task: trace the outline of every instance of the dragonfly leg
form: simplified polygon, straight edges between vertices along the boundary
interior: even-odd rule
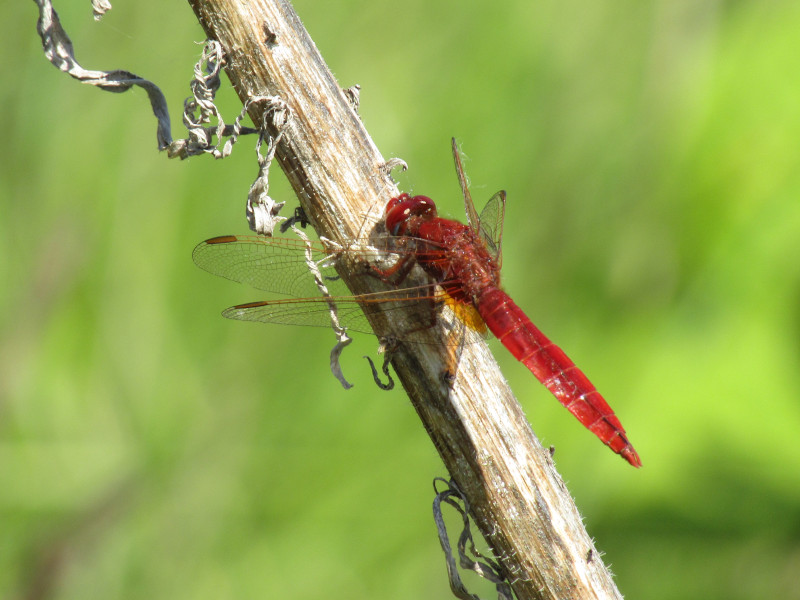
[[[402,283],[407,277],[413,267],[416,263],[415,257],[409,254],[396,261],[393,265],[386,269],[382,269],[370,264],[370,274],[376,277],[385,283],[395,285]]]

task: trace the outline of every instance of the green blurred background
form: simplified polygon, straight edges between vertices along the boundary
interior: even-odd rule
[[[294,5],[342,86],[361,84],[361,116],[384,156],[406,159],[410,172],[398,175],[404,190],[433,196],[445,214],[463,216],[449,150],[450,135],[460,138],[477,202],[502,188],[508,191],[504,270],[506,288],[537,324],[581,365],[619,414],[645,464],[638,472],[604,448],[498,345],[495,353],[544,445],[556,445],[556,461],[623,594],[633,599],[800,598],[800,6],[799,2],[530,0],[478,5],[427,0],[303,2]],[[44,59],[35,29],[37,10],[33,2],[5,2],[0,9],[5,140],[0,171],[0,598],[449,598],[444,564],[431,516],[432,478],[446,473],[405,395],[376,390],[361,354],[374,353],[375,340],[362,336],[344,355],[343,368],[356,387],[345,392],[328,371],[331,333],[226,321],[219,310],[261,295],[194,268],[190,256],[194,244],[212,235],[247,232],[243,203],[257,168],[249,139],[227,160],[170,161],[156,151],[155,125],[143,91],[111,95],[64,77]],[[186,2],[141,1],[116,3],[102,23],[92,22],[88,1],[56,4],[85,68],[131,70],[160,84],[170,103],[174,137],[181,137],[180,112],[203,34]],[[271,196],[296,203],[281,174],[273,170]],[[241,106],[227,87],[220,102],[230,122]],[[487,598],[490,588],[469,580]]]

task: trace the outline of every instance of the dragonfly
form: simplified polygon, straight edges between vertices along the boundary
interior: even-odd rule
[[[398,314],[407,323],[423,321],[419,328],[430,327],[445,313],[462,326],[459,345],[490,332],[590,431],[635,468],[642,464],[620,421],[601,394],[565,352],[539,330],[500,285],[501,242],[506,196],[503,190],[493,196],[479,215],[474,206],[457,144],[453,138],[452,149],[467,216],[467,224],[438,216],[436,205],[429,197],[404,193],[390,199],[383,212],[384,235],[333,247],[300,239],[225,235],[202,241],[193,252],[193,261],[206,271],[263,290],[283,295],[283,298],[251,302],[230,307],[221,313],[228,318],[258,322],[330,327],[330,308],[335,307],[338,322],[349,331],[373,332],[368,314],[378,311]],[[365,265],[362,276],[376,278],[390,283],[389,290],[353,295],[335,270],[343,259]],[[419,265],[426,278],[421,285],[418,278],[408,276]],[[320,269],[316,279],[308,272],[309,259]],[[320,282],[324,284],[326,294],[320,294]],[[396,338],[405,341],[401,332]]]

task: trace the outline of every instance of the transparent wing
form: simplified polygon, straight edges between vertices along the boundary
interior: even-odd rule
[[[233,281],[246,284],[254,288],[288,296],[301,297],[319,295],[319,291],[305,260],[306,243],[298,239],[231,235],[212,238],[197,245],[192,255],[195,264],[206,271]],[[321,273],[332,294],[349,294],[332,265],[323,261],[330,255],[320,243],[311,243],[311,259],[319,265]]]
[[[490,253],[499,266],[502,260],[501,249],[501,245],[505,208],[506,193],[503,189],[492,196],[482,211],[479,220],[479,234]]]
[[[459,149],[456,140],[452,138],[452,150],[458,178],[465,204],[465,210],[468,223],[480,236],[493,258],[497,261],[498,266],[501,262],[501,241],[505,208],[505,191],[497,192],[487,203],[479,217],[475,208],[469,189],[469,184],[463,166]]]
[[[269,323],[323,327],[330,328],[332,308],[340,324],[354,331],[373,333],[366,313],[393,313],[405,330],[412,331],[430,327],[436,321],[464,322],[469,329],[479,330],[482,326],[480,318],[465,305],[456,302],[439,286],[433,283],[415,286],[404,285],[390,290],[354,296],[332,267],[337,255],[332,255],[320,244],[312,244],[311,256],[317,263],[329,296],[323,296],[306,262],[306,242],[299,240],[250,236],[221,236],[199,243],[193,253],[193,260],[200,267],[213,274],[263,290],[291,297],[251,302],[234,306],[223,311],[223,316],[233,319]],[[424,251],[430,255],[438,250],[428,245]],[[363,277],[376,278],[366,267]]]
[[[223,316],[232,319],[289,325],[313,326],[331,328],[332,311],[334,311],[339,324],[351,330],[370,334],[374,333],[365,313],[401,311],[400,319],[406,323],[418,323],[410,328],[419,328],[420,317],[424,325],[426,312],[429,327],[435,319],[434,307],[444,302],[444,294],[433,289],[433,285],[420,287],[359,295],[299,298],[257,301],[231,307],[223,311]],[[416,318],[411,318],[415,313],[419,313]]]
[[[478,231],[479,218],[470,194],[468,181],[464,171],[459,149],[455,138],[451,138],[452,150],[454,158],[456,170],[465,204],[465,210],[468,224],[475,230]]]

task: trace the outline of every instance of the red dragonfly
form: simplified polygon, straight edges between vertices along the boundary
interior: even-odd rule
[[[370,250],[352,250],[366,245],[355,241],[345,249],[330,250],[324,246],[293,239],[246,236],[221,236],[204,241],[195,248],[192,256],[197,265],[210,272],[261,289],[291,296],[284,299],[254,302],[230,307],[222,313],[227,318],[285,324],[330,326],[330,306],[336,304],[338,321],[350,330],[373,332],[364,314],[379,304],[385,309],[415,312],[419,320],[420,306],[439,312],[446,310],[479,334],[487,328],[592,433],[636,468],[642,463],[618,418],[588,378],[561,349],[550,341],[500,287],[500,240],[505,207],[505,191],[494,194],[479,217],[473,204],[455,140],[452,141],[456,168],[464,198],[469,225],[439,217],[434,203],[429,197],[403,194],[391,199],[384,210],[386,234],[378,254],[397,256],[390,268],[369,267],[364,274],[396,283],[391,291],[352,295],[333,269],[346,252],[349,258],[365,263],[374,258],[377,249],[374,239],[369,242]],[[318,265],[329,295],[322,296],[306,265],[311,257]],[[420,266],[433,283],[410,285],[405,280],[415,264]]]

